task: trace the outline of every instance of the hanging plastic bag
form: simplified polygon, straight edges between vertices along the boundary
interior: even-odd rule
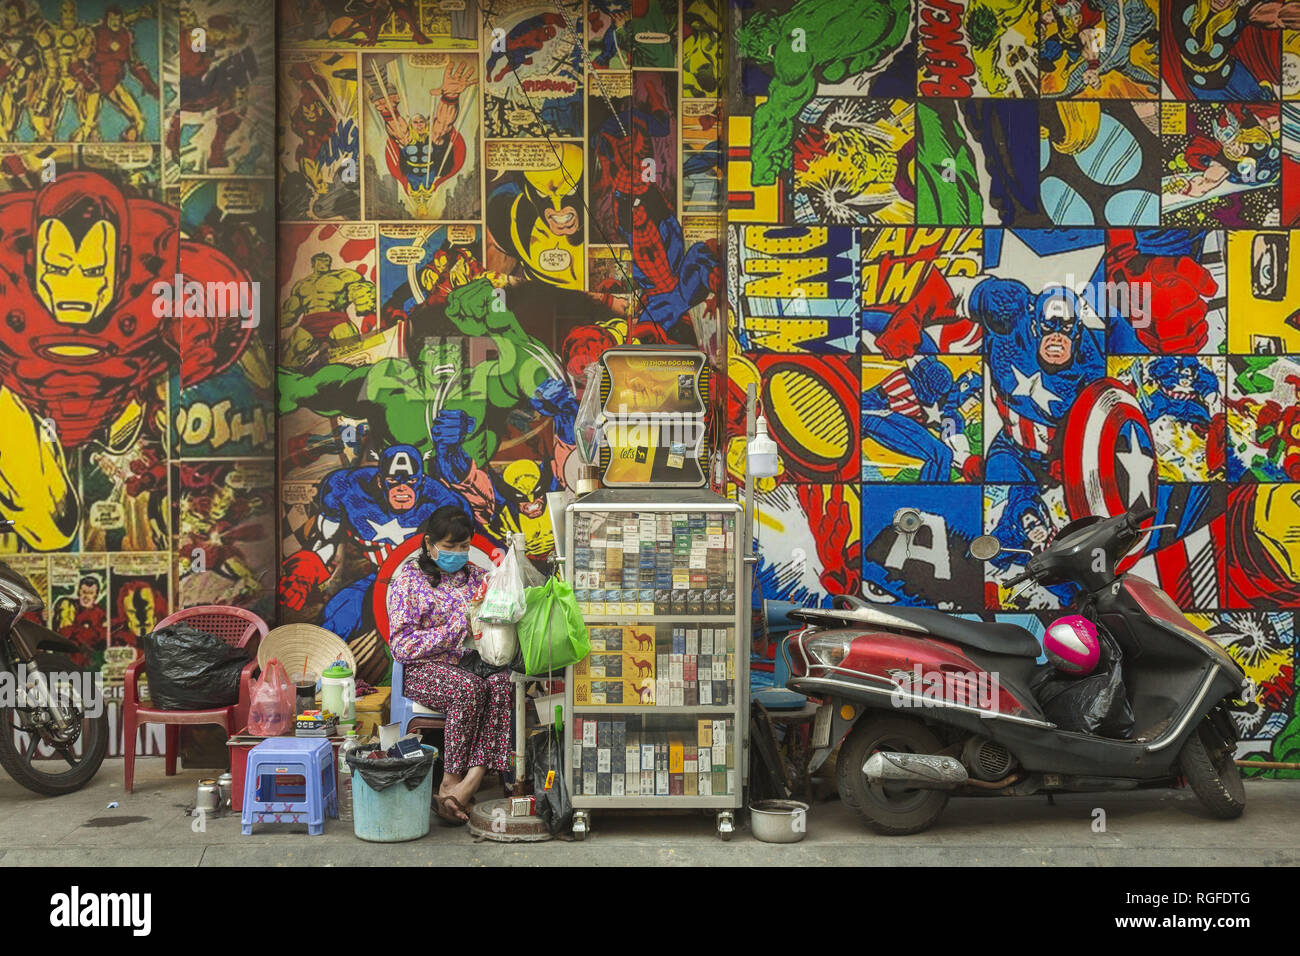
[[[495,667],[507,665],[514,657],[518,649],[517,628],[516,624],[500,624],[485,622],[481,625],[481,636],[477,643],[477,649],[484,662]]]
[[[248,728],[249,735],[267,737],[284,735],[292,733],[294,726],[296,691],[281,663],[274,658],[269,661],[260,680],[256,681],[252,689]]]
[[[547,731],[534,734],[528,738],[526,745],[527,766],[531,771],[537,815],[553,836],[571,827],[573,810],[565,767],[565,742],[560,724]]]
[[[517,628],[526,674],[536,676],[559,670],[586,657],[590,651],[586,626],[570,586],[559,578],[550,578],[543,587],[527,589],[527,609]]]
[[[586,374],[586,384],[574,423],[575,440],[580,459],[587,464],[594,464],[598,463],[602,423],[600,387],[603,375],[602,366],[597,362],[593,362],[588,368]]]
[[[512,546],[506,553],[500,564],[489,573],[485,597],[478,613],[478,619],[485,623],[510,624],[519,621],[525,610],[525,590],[519,566],[520,559],[516,548]]]

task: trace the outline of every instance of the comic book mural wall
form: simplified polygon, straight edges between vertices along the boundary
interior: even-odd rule
[[[1172,528],[1153,535],[1131,570],[1160,584],[1243,665],[1256,690],[1235,712],[1243,756],[1284,761],[1300,759],[1300,720],[1294,679],[1296,610],[1300,605],[1300,212],[1300,3],[1245,0],[732,0],[728,23],[728,325],[733,398],[757,382],[784,468],[762,491],[759,527],[763,596],[812,604],[845,589],[877,601],[1004,617],[1039,629],[1068,595],[1040,588],[1016,595],[1002,583],[1022,569],[1023,558],[1004,553],[988,567],[966,556],[971,537],[991,532],[1009,546],[1040,550],[1069,519],[1149,503]],[[907,549],[889,525],[895,510],[920,508],[928,525]],[[732,464],[743,441],[743,413],[734,402],[729,419]]]
[[[285,0],[279,5],[278,122],[279,244],[277,253],[280,620],[317,622],[352,643],[364,680],[380,684],[389,673],[384,598],[391,572],[419,543],[418,528],[433,510],[450,503],[473,512],[481,529],[476,545],[489,555],[513,534],[523,534],[528,555],[542,562],[554,547],[545,493],[576,484],[573,425],[588,366],[606,347],[627,342],[700,344],[722,362],[722,34],[726,12],[719,0],[466,0]]]
[[[0,516],[14,523],[0,538],[0,553],[46,595],[46,624],[83,646],[83,663],[100,664],[108,647],[133,645],[171,611],[200,603],[231,603],[274,615],[274,503],[273,328],[259,295],[273,289],[273,96],[274,16],[233,0],[185,0],[181,2],[6,0],[0,7],[0,503]]]

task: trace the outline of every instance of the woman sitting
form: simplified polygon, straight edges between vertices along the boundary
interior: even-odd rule
[[[423,547],[418,561],[404,563],[390,584],[387,601],[390,624],[390,646],[394,657],[404,665],[404,688],[398,689],[410,699],[445,714],[444,773],[436,809],[442,820],[457,824],[466,822],[473,797],[488,770],[504,772],[511,766],[512,688],[508,668],[488,668],[475,651],[462,647],[470,632],[469,605],[487,572],[468,563],[468,551],[476,528],[474,519],[454,505],[438,508],[423,526]]]

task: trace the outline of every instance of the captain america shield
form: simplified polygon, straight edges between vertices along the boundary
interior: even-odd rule
[[[1093,515],[1106,517],[1156,505],[1157,467],[1155,446],[1145,414],[1134,395],[1116,379],[1104,378],[1090,384],[1079,394],[1068,415],[1062,446],[1065,501],[1071,520]],[[1143,552],[1147,538],[1143,536],[1141,548],[1135,547],[1130,557],[1120,564],[1121,571]]]

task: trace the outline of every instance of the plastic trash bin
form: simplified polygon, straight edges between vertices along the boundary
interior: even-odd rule
[[[370,761],[363,759],[370,748],[354,751],[347,758],[352,769],[353,817],[354,834],[360,839],[371,842],[402,842],[422,838],[430,832],[433,777],[430,771],[438,756],[437,748],[424,745],[424,758],[419,760],[389,759]],[[393,777],[399,774],[402,778],[393,780],[380,790],[381,776]],[[413,788],[407,785],[418,777],[418,782]],[[367,774],[376,785],[367,782]]]

